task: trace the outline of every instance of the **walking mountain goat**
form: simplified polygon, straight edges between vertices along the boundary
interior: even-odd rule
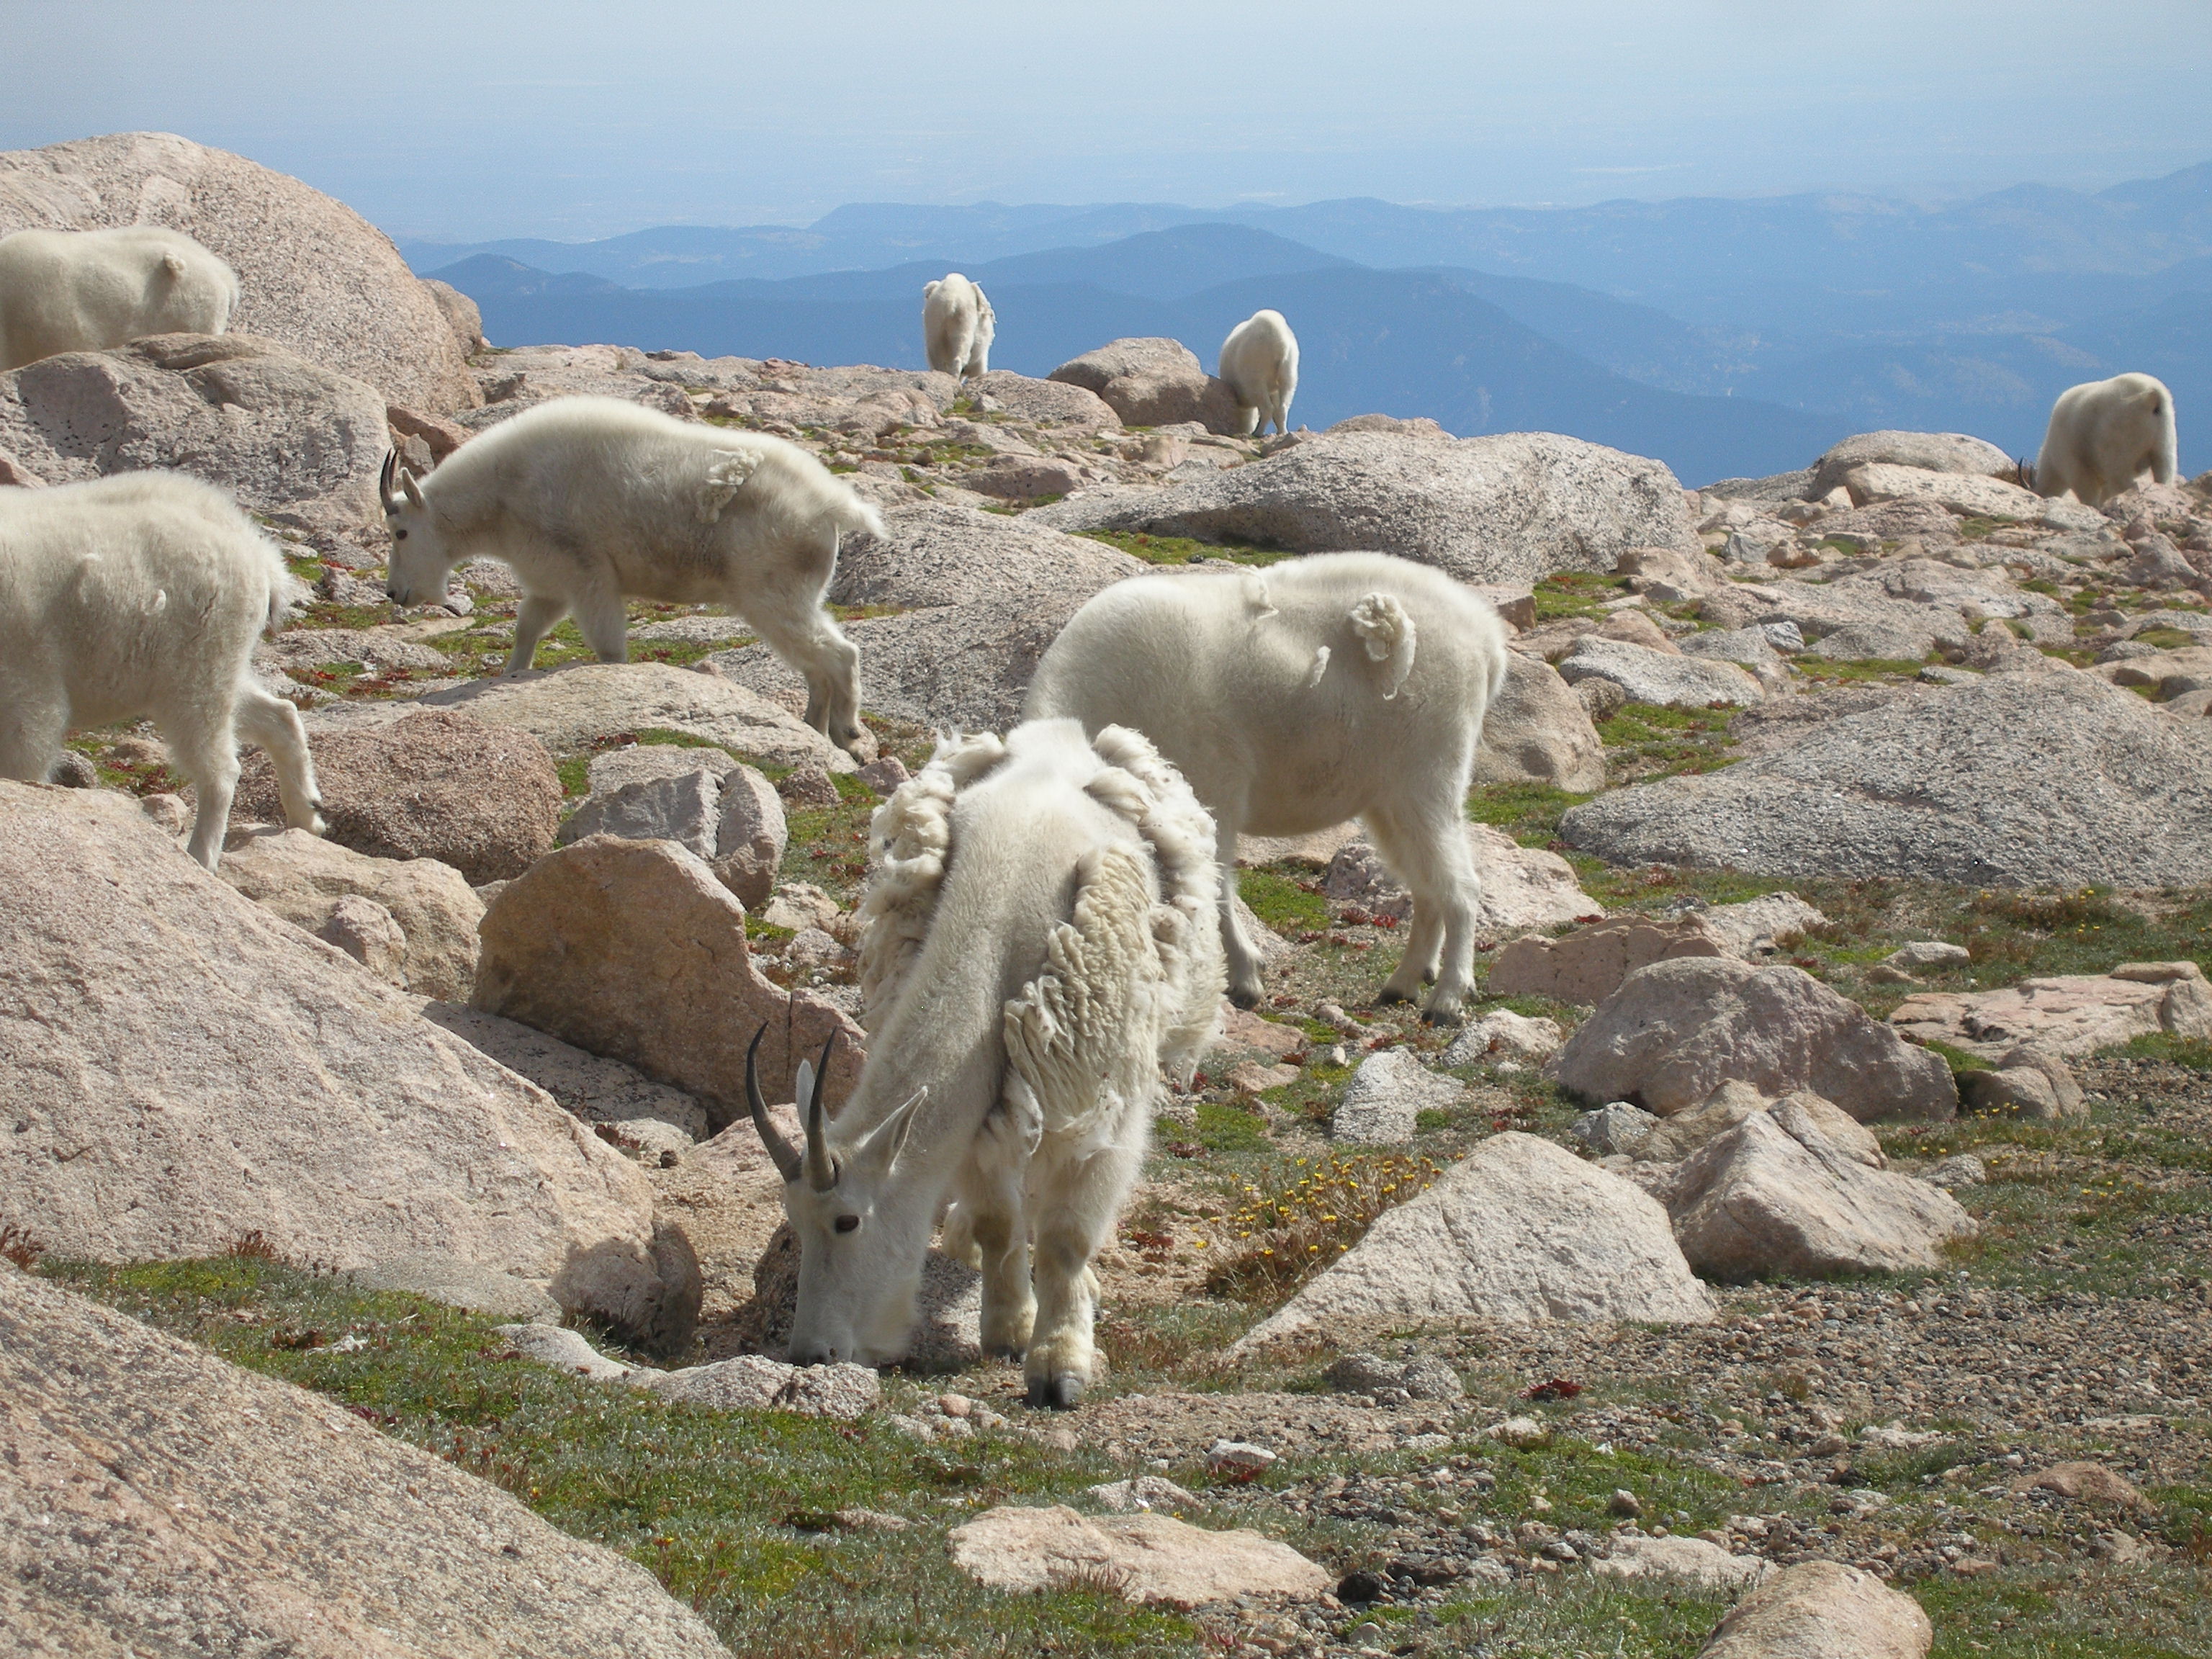
[[[801,1077],[805,1146],[789,1146],[770,1122],[749,1057],[746,1084],[755,1125],[786,1181],[785,1209],[801,1255],[791,1361],[886,1364],[908,1351],[924,1258],[941,1215],[947,1249],[981,1269],[981,1334],[985,1351],[1023,1354],[1030,1403],[1073,1407],[1091,1379],[1097,1282],[1089,1263],[1109,1238],[1143,1159],[1165,1067],[1186,1080],[1213,1030],[1223,984],[1221,947],[1206,913],[1215,901],[1211,823],[1184,782],[1138,733],[1109,728],[1088,739],[1073,720],[1047,720],[997,736],[943,738],[930,764],[895,792],[874,818],[877,865],[862,909],[861,975],[871,1041],[857,1088],[835,1121],[826,1121],[812,1067]]]
[[[239,278],[228,264],[191,236],[161,227],[141,225],[91,231],[23,230],[0,240],[0,372],[64,352],[103,349],[152,335],[174,332],[223,333],[239,296]]]
[[[1287,418],[1297,382],[1298,349],[1296,337],[1281,313],[1264,308],[1232,330],[1224,341],[1218,357],[1218,378],[1229,386],[1238,407],[1242,434],[1253,434],[1272,422],[1278,434],[1287,430]]]
[[[262,745],[273,763],[287,824],[320,834],[319,797],[303,728],[295,706],[259,685],[250,665],[255,639],[279,626],[306,591],[287,571],[279,551],[222,491],[182,475],[143,471],[41,489],[0,489],[0,776],[36,781],[48,778],[66,732],[140,716],[151,718],[197,794],[189,853],[210,871],[218,865],[239,769],[238,738]]]
[[[2033,486],[2045,498],[2072,492],[2085,506],[2100,507],[2131,487],[2139,475],[2148,470],[2158,483],[2172,483],[2177,474],[2176,419],[2172,396],[2164,383],[2148,374],[2130,373],[2069,388],[2057,399],[2033,475]]]
[[[617,398],[571,396],[538,404],[465,444],[421,481],[387,455],[380,490],[393,542],[386,592],[399,605],[441,601],[452,568],[468,556],[486,556],[510,565],[523,592],[505,675],[527,669],[543,635],[568,614],[602,661],[627,659],[625,598],[728,605],[805,680],[810,691],[805,721],[848,750],[859,741],[859,653],[823,607],[843,532],[884,532],[880,515],[804,449],[769,435],[690,423]]]
[[[981,287],[957,271],[925,285],[923,313],[926,356],[930,369],[967,380],[988,373],[989,352],[995,333],[995,315]]]
[[[1381,857],[1411,890],[1415,906],[1403,957],[1378,1000],[1413,1000],[1425,978],[1437,981],[1425,1012],[1431,1023],[1457,1023],[1469,984],[1480,884],[1466,835],[1465,799],[1486,707],[1504,686],[1507,659],[1504,626],[1489,604],[1443,573],[1384,554],[1312,555],[1258,571],[1130,579],[1103,590],[1078,611],[1042,658],[1027,695],[1027,718],[1074,717],[1093,732],[1114,725],[1141,731],[1182,773],[1214,819],[1220,871],[1219,916],[1232,1001],[1249,1008],[1263,993],[1260,960],[1235,915],[1237,836],[1307,835],[1358,817]]]

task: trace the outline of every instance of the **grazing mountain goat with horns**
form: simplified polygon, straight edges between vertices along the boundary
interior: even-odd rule
[[[142,225],[89,231],[23,230],[0,240],[0,370],[9,370],[59,353],[103,349],[157,333],[223,333],[240,295],[239,279],[229,265],[188,234],[160,227]]]
[[[1218,378],[1228,386],[1238,407],[1242,434],[1261,432],[1271,421],[1278,434],[1287,431],[1287,418],[1297,386],[1299,354],[1296,337],[1281,313],[1264,308],[1232,330],[1224,341],[1218,357]]]
[[[771,436],[691,423],[617,398],[578,397],[550,399],[470,441],[420,482],[387,454],[380,490],[393,542],[386,592],[400,605],[441,601],[453,567],[471,556],[487,556],[510,565],[523,592],[505,675],[528,668],[541,636],[568,613],[602,661],[626,659],[625,596],[668,602],[725,604],[738,612],[808,684],[807,723],[848,750],[859,741],[859,653],[823,607],[843,532],[884,532],[880,515],[803,449]]]
[[[818,1085],[804,1082],[805,1146],[792,1148],[770,1123],[749,1058],[746,1084],[755,1125],[786,1181],[785,1208],[801,1255],[791,1361],[886,1364],[908,1352],[925,1255],[941,1213],[947,1249],[982,1270],[981,1338],[987,1351],[1024,1354],[1030,1403],[1073,1407],[1091,1381],[1097,1279],[1091,1268],[1139,1170],[1165,1067],[1186,1078],[1213,1031],[1223,983],[1221,951],[1207,912],[1215,901],[1211,823],[1183,781],[1137,733],[1108,728],[1091,740],[1072,720],[1025,723],[1009,734],[943,739],[932,762],[877,812],[878,866],[862,908],[861,974],[872,1041],[856,1090],[835,1121],[825,1121]]]
[[[2040,495],[2051,498],[2071,491],[2085,506],[2100,507],[2131,487],[2139,475],[2148,470],[2158,483],[2172,483],[2177,474],[2176,419],[2172,396],[2162,381],[2144,374],[2127,373],[2103,381],[2079,384],[2061,394],[2055,404],[2030,482]]]
[[[1456,1023],[1469,982],[1480,884],[1466,836],[1465,800],[1486,707],[1503,687],[1507,665],[1504,626],[1488,603],[1443,573],[1381,553],[1310,556],[1261,569],[1216,575],[1136,578],[1107,587],[1076,613],[1042,659],[1027,695],[1027,717],[1073,716],[1091,730],[1115,724],[1143,732],[1179,769],[1215,819],[1220,869],[1220,918],[1232,1001],[1249,1008],[1262,994],[1260,960],[1234,913],[1237,836],[1299,836],[1359,817],[1382,858],[1411,890],[1415,907],[1402,961],[1381,993],[1382,1002],[1413,1000],[1426,977],[1437,981],[1425,1012],[1431,1023]]]
[[[210,871],[218,865],[237,776],[240,735],[270,753],[288,825],[321,833],[319,791],[297,709],[256,681],[250,659],[256,638],[279,627],[306,590],[286,569],[280,552],[222,490],[181,475],[143,471],[41,489],[0,489],[0,776],[37,781],[47,778],[67,730],[150,716],[197,794],[189,853]]]
[[[988,373],[989,351],[995,334],[995,314],[981,287],[957,271],[925,285],[923,312],[926,356],[929,368],[965,380]]]

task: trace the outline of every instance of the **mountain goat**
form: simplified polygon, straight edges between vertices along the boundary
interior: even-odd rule
[[[211,871],[219,861],[236,780],[240,736],[264,748],[274,763],[287,824],[320,834],[319,795],[297,709],[257,683],[250,662],[256,637],[279,626],[305,592],[252,521],[218,489],[179,475],[143,471],[41,489],[0,489],[0,776],[40,781],[48,776],[67,731],[141,716],[152,719],[196,792],[197,809],[188,845],[191,856]]]
[[[2147,470],[2160,484],[2173,482],[2177,469],[2176,421],[2172,396],[2164,383],[2148,374],[2130,373],[2070,387],[2056,400],[2033,477],[2033,487],[2045,498],[2072,493],[2085,505],[2098,507],[2131,487],[2137,477]]]
[[[896,791],[874,819],[877,865],[862,909],[861,973],[872,1042],[857,1088],[835,1122],[826,1122],[812,1067],[801,1077],[805,1146],[788,1146],[769,1120],[749,1059],[748,1093],[756,1127],[786,1181],[785,1208],[801,1255],[790,1359],[884,1364],[907,1352],[924,1258],[940,1214],[948,1248],[982,1270],[981,1339],[987,1351],[1023,1354],[1031,1404],[1076,1405],[1092,1376],[1096,1279],[1091,1268],[1140,1168],[1164,1067],[1187,1077],[1213,1031],[1223,983],[1221,950],[1206,911],[1215,902],[1211,823],[1183,781],[1137,733],[1108,728],[1091,740],[1072,720],[1026,723],[1007,735],[945,738],[928,766]]]
[[[151,335],[174,332],[218,334],[225,330],[239,295],[239,278],[226,263],[185,234],[152,225],[87,231],[23,230],[0,240],[0,372],[64,352],[102,349]]]
[[[1238,405],[1242,434],[1255,434],[1272,421],[1278,434],[1287,431],[1287,418],[1297,382],[1298,349],[1296,337],[1281,313],[1264,308],[1232,330],[1224,342],[1218,358],[1218,378],[1229,386]]]
[[[523,592],[505,674],[528,668],[542,635],[568,613],[602,661],[626,659],[625,595],[665,602],[725,604],[736,611],[808,684],[807,722],[848,749],[858,741],[859,653],[822,607],[843,532],[884,532],[880,515],[803,449],[771,436],[690,423],[617,398],[572,396],[540,404],[469,441],[421,481],[387,455],[380,490],[393,542],[386,592],[400,605],[441,600],[452,568],[468,556],[486,556],[510,565]]]
[[[1297,836],[1359,817],[1380,855],[1413,894],[1414,911],[1403,957],[1378,1000],[1412,1000],[1426,977],[1437,981],[1425,1012],[1431,1023],[1456,1023],[1469,982],[1480,886],[1466,836],[1465,799],[1484,717],[1506,676],[1505,633],[1491,605],[1441,572],[1383,554],[1312,555],[1258,571],[1130,579],[1103,590],[1079,610],[1043,656],[1027,694],[1027,718],[1074,717],[1092,731],[1114,724],[1142,732],[1182,774],[1216,822],[1221,925],[1231,1000],[1249,1008],[1262,994],[1260,961],[1235,916],[1235,865],[1239,833]]]
[[[989,351],[994,337],[995,315],[981,287],[956,271],[925,285],[923,313],[926,356],[930,368],[965,380],[988,373]]]

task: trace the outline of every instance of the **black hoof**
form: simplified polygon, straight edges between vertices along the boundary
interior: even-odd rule
[[[1408,1003],[1413,999],[1406,994],[1386,988],[1377,994],[1374,1000],[1375,1006],[1384,1006]]]
[[[1425,1025],[1456,1027],[1463,1024],[1463,1016],[1456,1012],[1445,1012],[1432,1009],[1424,1012],[1422,1018]]]
[[[1028,1385],[1027,1402],[1031,1407],[1057,1410],[1072,1410],[1080,1405],[1085,1390],[1084,1380],[1072,1373],[1061,1373],[1047,1379],[1032,1379]]]

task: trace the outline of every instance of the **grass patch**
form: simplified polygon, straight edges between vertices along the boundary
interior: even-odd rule
[[[1327,928],[1330,919],[1326,900],[1312,879],[1264,868],[1239,872],[1238,894],[1263,923],[1288,937],[1299,932]]]
[[[2203,1072],[2212,1072],[2212,1042],[2179,1037],[2164,1031],[2136,1036],[2124,1046],[2122,1052],[2131,1057],[2161,1060]]]
[[[1589,795],[1570,793],[1546,784],[1529,782],[1490,786],[1472,791],[1468,799],[1468,817],[1474,822],[1488,824],[1512,836],[1522,846],[1540,848],[1547,846],[1558,837],[1559,820],[1568,810],[1593,798]]]
[[[1263,1151],[1269,1147],[1264,1120],[1260,1115],[1225,1103],[1201,1101],[1195,1103],[1195,1135],[1200,1146],[1212,1152],[1224,1152]]]
[[[1628,590],[1627,578],[1586,572],[1555,572],[1533,586],[1531,590],[1538,622],[1572,617],[1596,617],[1607,615],[1605,602],[1622,597]]]
[[[1670,775],[1710,772],[1728,764],[1732,757],[1723,752],[1734,744],[1726,728],[1737,710],[1733,708],[1682,709],[1631,702],[1596,725],[1615,783],[1644,781]]]
[[[1103,543],[1156,565],[1180,565],[1199,561],[1217,561],[1262,568],[1294,556],[1284,550],[1250,544],[1205,542],[1195,539],[1131,532],[1091,530],[1076,533]]]
[[[1844,684],[1885,682],[1899,678],[1916,678],[1924,664],[1907,659],[1838,660],[1803,653],[1792,660],[1806,678],[1823,684]]]

